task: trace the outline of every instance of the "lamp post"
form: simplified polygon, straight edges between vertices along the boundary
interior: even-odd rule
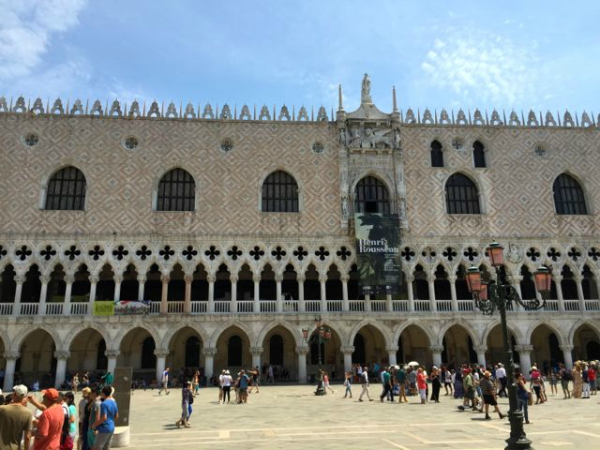
[[[509,339],[506,317],[506,310],[514,302],[522,306],[527,310],[537,310],[544,307],[546,297],[551,287],[551,274],[547,267],[542,266],[533,274],[537,291],[541,294],[542,300],[522,300],[514,287],[507,283],[501,268],[503,264],[503,247],[495,241],[486,249],[491,263],[496,273],[496,281],[492,280],[488,283],[482,282],[481,273],[477,267],[473,266],[467,270],[466,278],[469,290],[473,296],[477,308],[485,315],[492,315],[497,309],[500,314],[504,349],[507,359],[506,365],[508,369],[509,409],[508,415],[510,424],[510,436],[507,440],[506,450],[521,449],[531,449],[531,441],[527,439],[523,426],[523,414],[518,408],[517,389],[514,383],[514,364],[511,343]]]
[[[305,342],[312,344],[316,344],[318,349],[318,377],[319,381],[315,395],[325,395],[325,390],[323,386],[323,382],[321,372],[321,366],[323,363],[322,358],[321,345],[326,345],[331,338],[331,330],[322,326],[321,316],[316,316],[314,320],[315,322],[315,331],[309,339],[309,332],[308,328],[303,328],[302,331]]]

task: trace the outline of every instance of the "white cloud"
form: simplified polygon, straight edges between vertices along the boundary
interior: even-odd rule
[[[443,37],[435,39],[432,48],[426,54],[420,66],[426,80],[435,87],[452,91],[462,104],[489,103],[499,106],[508,106],[536,102],[535,86],[540,74],[537,68],[535,52],[529,48],[516,45],[513,41],[490,33],[474,32],[467,34],[447,29]]]
[[[50,44],[52,36],[56,33],[66,31],[77,24],[77,16],[85,5],[87,0],[21,0],[17,1],[5,0],[0,0],[0,15],[3,25],[0,31],[0,81],[7,81],[28,76],[40,63]]]

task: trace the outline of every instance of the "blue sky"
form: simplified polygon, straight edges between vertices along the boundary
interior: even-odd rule
[[[399,108],[455,108],[561,110],[600,112],[600,1],[561,2],[556,0],[454,1],[304,1],[120,0],[0,0],[0,95],[51,98],[85,98],[107,100],[148,100],[239,105],[296,105],[336,107],[337,85],[343,84],[346,111],[358,107],[362,74],[370,73],[373,100],[383,111],[391,110],[391,87],[397,86]]]

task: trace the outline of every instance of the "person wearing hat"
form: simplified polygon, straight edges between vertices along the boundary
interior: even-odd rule
[[[22,385],[13,386],[13,392],[11,404],[0,406],[0,448],[20,448],[21,440],[23,439],[25,449],[28,449],[31,437],[32,423],[32,413],[26,408],[28,391],[26,386]]]
[[[81,390],[82,398],[78,405],[78,423],[79,437],[77,441],[77,449],[80,450],[82,449],[83,442],[87,437],[87,430],[89,425],[86,419],[86,415],[89,398],[91,391],[90,387],[86,387]]]
[[[222,396],[223,404],[225,404],[225,400],[227,399],[227,403],[230,403],[230,393],[233,380],[229,370],[225,370],[225,372],[223,376],[222,377],[222,389],[223,393]]]
[[[28,398],[29,402],[43,411],[39,418],[37,430],[35,434],[35,438],[33,450],[42,450],[59,448],[61,435],[64,419],[63,407],[58,403],[59,397],[59,393],[55,388],[50,388],[42,391],[42,403],[40,404],[30,396]]]
[[[491,404],[494,408],[494,411],[498,413],[500,419],[504,419],[505,415],[503,415],[499,409],[496,396],[496,391],[494,383],[491,378],[491,373],[488,371],[484,371],[483,377],[480,381],[480,387],[482,391],[483,395],[483,399],[485,415],[485,420],[491,420],[491,417],[489,415],[489,407]]]

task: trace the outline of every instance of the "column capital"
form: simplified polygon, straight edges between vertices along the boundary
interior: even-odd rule
[[[354,353],[355,349],[355,347],[353,346],[341,346],[340,351],[344,354],[350,354]]]
[[[534,350],[534,346],[532,345],[515,345],[514,347],[515,351],[516,351],[520,353],[530,353]]]
[[[233,285],[233,283],[237,283],[239,280],[239,275],[235,273],[232,273],[230,276],[230,281]]]
[[[450,275],[447,278],[450,283],[454,283],[456,282],[458,277],[454,274]]]
[[[428,348],[430,348],[430,352],[431,351],[434,353],[440,353],[444,350],[444,346],[442,345],[432,345]]]
[[[253,356],[259,356],[263,353],[264,349],[263,347],[250,347],[250,351]]]
[[[413,282],[415,278],[413,274],[406,274],[404,277],[404,278],[407,283],[411,283]]]
[[[115,349],[105,350],[105,356],[108,358],[116,358],[119,356],[120,352],[120,351]]]
[[[146,275],[138,275],[137,277],[137,281],[140,283],[144,283],[148,280],[147,279]]]
[[[26,280],[26,276],[24,275],[16,275],[14,278],[15,283],[18,284],[24,284],[24,283]]]
[[[387,346],[386,349],[387,353],[392,352],[396,353],[399,349],[400,348],[396,345],[397,346]]]
[[[319,282],[322,283],[326,283],[327,279],[328,281],[327,275],[322,275],[320,274],[318,278]]]
[[[211,274],[207,274],[207,282],[211,283],[215,283],[217,279],[216,274],[209,273]]]
[[[154,352],[155,356],[160,357],[167,357],[169,354],[169,350],[167,349],[162,349],[158,348],[160,349],[155,349]]]
[[[113,277],[113,281],[116,283],[122,283],[123,281],[123,275],[121,274],[115,274]]]
[[[350,278],[349,274],[345,273],[342,273],[340,277],[340,279],[343,283],[347,283],[348,282]]]
[[[583,281],[584,277],[580,274],[575,274],[573,277],[574,281],[578,282],[576,283],[581,283]]]
[[[485,345],[476,345],[472,347],[474,348],[474,350],[479,353],[480,352],[485,353],[487,350],[487,346]]]
[[[54,357],[58,360],[67,360],[70,356],[70,352],[68,351],[55,351],[54,353]]]
[[[206,356],[213,357],[217,354],[217,348],[206,347],[202,349],[202,353]]]
[[[553,281],[557,282],[555,283],[559,283],[563,280],[563,276],[559,274],[554,274],[553,272],[552,277]]]
[[[74,283],[75,279],[74,275],[65,275],[64,278],[64,282],[68,284],[72,284]]]
[[[89,276],[88,279],[89,280],[91,284],[97,284],[99,281],[99,275],[94,274]]]
[[[310,350],[311,349],[307,346],[296,346],[295,351],[297,352],[295,353],[306,355]]]
[[[296,281],[299,283],[304,283],[306,279],[306,275],[303,273],[298,273],[296,277]]]
[[[51,280],[51,276],[47,275],[43,275],[41,276],[40,277],[40,283],[48,285]]]
[[[16,360],[21,356],[19,351],[6,351],[3,353],[3,357],[8,360]]]
[[[259,283],[261,280],[261,276],[258,274],[253,274],[253,277],[252,278],[254,283]]]
[[[574,349],[574,345],[559,345],[559,348],[563,351],[572,351]]]
[[[191,284],[193,281],[193,275],[191,274],[185,274],[184,277],[184,282],[187,284]]]
[[[512,275],[507,277],[509,282],[512,284],[518,284],[523,280],[523,276],[519,275]]]
[[[169,283],[170,279],[170,276],[168,275],[162,274],[160,278],[160,279],[163,284],[165,283]]]
[[[280,282],[279,283],[283,281],[283,274],[276,274],[274,278],[276,282]]]

